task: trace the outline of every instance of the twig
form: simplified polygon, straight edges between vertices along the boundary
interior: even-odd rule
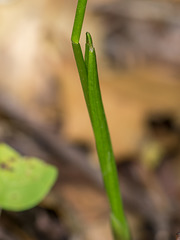
[[[89,164],[89,159],[87,159],[86,155],[78,151],[73,148],[60,137],[55,135],[48,130],[48,127],[43,124],[36,121],[32,117],[28,115],[26,110],[16,104],[14,100],[7,98],[3,96],[0,96],[0,114],[10,120],[12,123],[14,125],[33,138],[43,149],[59,159],[64,163],[71,164],[78,168],[89,177],[90,180],[101,187],[102,187],[102,181],[100,173],[97,169],[93,168],[93,166]]]

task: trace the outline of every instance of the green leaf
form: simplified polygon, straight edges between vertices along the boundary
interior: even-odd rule
[[[39,203],[47,194],[53,185],[57,177],[58,173],[56,168],[48,164],[37,158],[31,157],[23,157],[19,154],[12,148],[5,144],[0,144],[0,208],[7,210],[18,211],[26,210],[33,207]]]

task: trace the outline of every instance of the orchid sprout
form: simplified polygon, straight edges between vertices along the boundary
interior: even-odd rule
[[[86,33],[85,58],[83,55],[79,42],[86,8],[87,0],[79,0],[77,6],[73,29],[71,38],[73,50],[78,71],[85,99],[93,130],[95,138],[97,151],[99,160],[104,183],[105,188],[109,202],[110,208],[110,217],[112,229],[114,236],[114,240],[130,240],[130,233],[127,221],[125,215],[120,191],[118,175],[110,137],[107,123],[103,105],[99,83],[97,64],[95,49],[93,43],[90,33]]]

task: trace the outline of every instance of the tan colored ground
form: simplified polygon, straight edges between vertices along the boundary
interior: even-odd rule
[[[179,117],[180,84],[178,77],[174,76],[172,72],[162,68],[143,66],[123,72],[114,72],[108,70],[104,70],[100,62],[100,77],[103,99],[113,143],[114,150],[116,155],[121,155],[132,152],[136,150],[144,130],[142,125],[148,113],[159,111],[167,111],[173,112]],[[76,70],[72,66],[70,71],[65,71],[64,83],[64,91],[66,100],[65,125],[65,134],[71,141],[80,140],[84,140],[94,142],[89,120]]]

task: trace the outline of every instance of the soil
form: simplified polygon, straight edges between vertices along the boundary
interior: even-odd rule
[[[27,211],[17,213],[11,212],[3,211],[1,216],[0,239],[5,240],[30,240],[30,239],[34,240],[38,239],[51,240],[69,240],[69,235],[68,230],[62,222],[62,220],[58,218],[57,214],[52,210],[39,207],[36,207]]]

